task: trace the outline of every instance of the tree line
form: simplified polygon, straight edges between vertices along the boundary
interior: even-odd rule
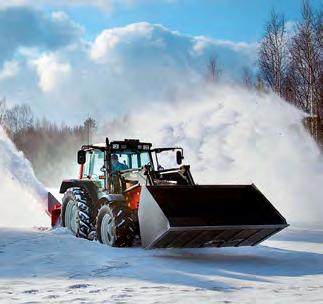
[[[0,102],[0,124],[6,132],[11,140],[15,143],[17,149],[23,151],[25,156],[32,164],[36,175],[40,181],[49,186],[57,186],[61,180],[72,174],[75,176],[75,172],[70,172],[76,162],[76,151],[84,144],[90,143],[92,134],[97,127],[96,121],[89,116],[81,125],[69,126],[63,124],[59,126],[55,123],[44,118],[40,119],[35,118],[33,112],[28,104],[16,105],[12,107],[8,107],[4,98]]]

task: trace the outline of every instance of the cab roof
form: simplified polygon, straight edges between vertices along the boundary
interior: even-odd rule
[[[151,149],[152,144],[150,143],[141,142],[137,139],[126,139],[122,141],[118,140],[109,142],[109,145],[111,152],[130,149],[135,150],[141,150],[146,151]],[[108,149],[106,143],[97,143],[99,144],[88,145],[84,145],[82,146],[82,150],[88,150],[95,149],[104,150]]]

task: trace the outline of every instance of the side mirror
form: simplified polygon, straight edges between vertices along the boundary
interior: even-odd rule
[[[177,151],[176,154],[176,160],[178,165],[181,165],[182,163],[182,161],[184,158],[181,151]]]
[[[83,150],[79,150],[77,154],[77,160],[78,164],[83,165],[86,161],[86,152]]]

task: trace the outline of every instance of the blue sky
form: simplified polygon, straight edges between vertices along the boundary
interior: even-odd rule
[[[159,23],[173,30],[179,31],[184,34],[197,35],[203,35],[226,40],[252,42],[258,41],[261,37],[263,33],[263,28],[270,12],[274,8],[278,11],[284,13],[287,21],[297,21],[300,17],[300,8],[302,0],[170,0],[168,1],[148,1],[143,3],[135,4],[129,7],[121,5],[115,8],[113,12],[109,13],[94,7],[75,7],[65,8],[65,10],[71,18],[82,25],[86,30],[88,37],[94,37],[103,29],[118,26],[122,26],[132,23],[144,21],[152,23]],[[311,2],[314,8],[320,7],[320,0],[316,0]]]

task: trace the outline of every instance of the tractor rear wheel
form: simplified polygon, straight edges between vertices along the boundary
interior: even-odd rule
[[[61,218],[62,226],[66,227],[72,231],[72,233],[78,237],[88,239],[91,229],[92,225],[91,220],[92,204],[90,199],[84,190],[78,187],[71,187],[73,188],[68,188],[64,194],[62,201],[62,211]]]
[[[96,223],[96,234],[98,239],[101,243],[109,245],[113,247],[131,247],[135,236],[135,224],[132,218],[130,209],[115,202],[108,204],[102,206],[99,211]]]

